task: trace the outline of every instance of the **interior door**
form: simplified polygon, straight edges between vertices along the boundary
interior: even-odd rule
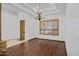
[[[21,20],[20,23],[20,40],[25,40],[25,20]]]

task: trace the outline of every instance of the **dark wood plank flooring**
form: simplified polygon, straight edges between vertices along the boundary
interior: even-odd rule
[[[8,55],[9,56],[66,56],[67,55],[66,51],[65,42],[64,41],[60,41],[50,40],[44,39],[34,38],[34,39],[27,41],[29,42],[22,43],[18,45],[11,47],[7,49]]]

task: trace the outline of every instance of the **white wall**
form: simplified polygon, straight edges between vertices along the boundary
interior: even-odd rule
[[[19,30],[18,32],[19,26],[19,21],[17,17],[17,15],[10,11],[6,10],[6,7],[5,10],[3,7],[2,9],[2,39],[5,40],[17,38],[19,38]],[[4,7],[4,5],[1,6]]]
[[[50,35],[43,35],[39,34],[39,21],[38,24],[38,37],[40,38],[44,38],[54,40],[60,40],[64,41],[63,36],[63,30],[64,26],[63,28],[64,18],[64,14],[57,14],[55,15],[56,14],[52,15],[45,18],[49,20],[50,19],[59,19],[59,35],[58,36]]]
[[[50,17],[48,16],[46,17],[46,19],[59,18],[59,22],[60,24],[59,24],[59,31],[60,31],[59,36],[53,36],[53,35],[41,35],[39,34],[39,21],[36,21],[34,18],[27,14],[26,12],[20,11],[17,12],[17,8],[16,11],[15,11],[15,7],[14,10],[12,10],[12,7],[8,5],[5,4],[3,4],[3,7],[5,8],[5,7],[8,7],[9,6],[9,11],[4,10],[2,11],[2,39],[13,39],[13,38],[19,38],[19,35],[20,33],[19,33],[19,25],[21,24],[19,22],[20,22],[20,20],[25,20],[25,24],[27,24],[25,26],[26,27],[26,30],[25,30],[25,37],[26,39],[30,39],[35,37],[40,37],[40,38],[48,38],[48,39],[52,39],[52,40],[64,40],[62,38],[63,37],[63,21],[64,21],[64,14],[51,15]],[[15,11],[14,13],[13,11]],[[11,11],[10,11],[11,10]],[[16,14],[17,13],[17,14]],[[62,33],[61,32],[62,32]]]
[[[26,40],[33,39],[31,38],[37,37],[37,24],[35,23],[37,23],[35,19],[30,16],[26,13],[22,12],[19,12],[18,16],[20,20],[25,20],[25,25],[26,23],[25,28],[25,36]]]
[[[66,13],[64,26],[64,30],[65,34],[64,32],[64,38],[66,42],[67,51],[68,55],[74,55],[72,56],[76,55],[77,56],[78,55],[79,57],[79,45],[78,47],[79,43],[79,4],[67,4]]]
[[[2,7],[3,7],[2,10],[2,39],[6,40],[11,39],[15,39],[13,38],[19,39],[20,37],[20,20],[25,20],[25,36],[26,40],[32,39],[33,38],[37,36],[37,24],[35,23],[37,23],[35,19],[25,12],[20,10],[18,12],[17,8],[16,11],[13,6],[13,9],[11,5],[9,8],[6,8],[10,5],[7,4],[3,4]],[[11,8],[10,9],[10,7],[11,7]]]

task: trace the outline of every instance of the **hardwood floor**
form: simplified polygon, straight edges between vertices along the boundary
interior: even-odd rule
[[[66,56],[67,55],[66,51],[65,42],[63,41],[59,41],[51,40],[43,39],[35,38],[31,40],[30,40],[27,42],[19,44],[15,46],[11,47],[7,49],[8,55],[9,56]]]

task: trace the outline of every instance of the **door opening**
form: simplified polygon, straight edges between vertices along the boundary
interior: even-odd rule
[[[25,40],[25,20],[21,20],[20,23],[20,40]]]

